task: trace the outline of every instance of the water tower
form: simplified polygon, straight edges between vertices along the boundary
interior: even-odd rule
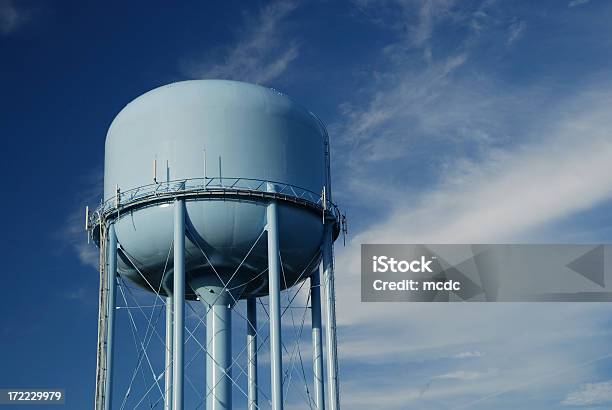
[[[105,149],[104,198],[98,209],[87,213],[87,230],[100,249],[101,275],[95,410],[110,409],[113,403],[113,358],[117,279],[126,279],[162,300],[166,307],[164,409],[184,409],[185,303],[203,303],[206,309],[206,368],[207,410],[232,409],[231,310],[239,300],[246,300],[248,323],[244,336],[248,358],[247,409],[259,409],[257,391],[256,298],[268,296],[270,324],[271,409],[283,409],[280,294],[284,290],[310,279],[314,389],[316,409],[324,409],[324,383],[328,393],[328,409],[339,409],[333,269],[333,243],[342,229],[343,217],[331,200],[329,142],[325,127],[313,114],[276,90],[241,82],[213,80],[179,82],[157,88],[133,100],[116,116],[107,134]],[[325,345],[322,340],[321,293],[325,300]],[[323,345],[327,364],[324,378]],[[324,279],[320,287],[319,265]]]

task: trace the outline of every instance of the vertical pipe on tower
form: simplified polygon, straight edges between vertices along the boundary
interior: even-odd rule
[[[267,220],[268,256],[269,290],[270,337],[271,371],[271,392],[272,410],[282,410],[283,406],[282,375],[282,357],[281,326],[280,293],[280,274],[281,276],[279,253],[278,213],[276,200],[272,199],[267,206]],[[268,182],[268,192],[274,192],[274,185]]]
[[[172,364],[173,356],[173,297],[170,293],[166,298],[166,335],[165,333],[166,340],[165,363],[165,387],[164,406],[164,410],[172,410],[172,392],[173,362]]]
[[[311,284],[310,293],[311,291],[311,311],[312,333],[313,355],[313,368],[314,382],[315,404],[317,410],[323,410],[325,406],[324,403],[324,382],[323,363],[322,340],[321,317],[321,304],[320,281],[320,274],[318,268],[311,274],[310,280]]]
[[[257,374],[257,313],[256,298],[252,297],[247,299],[247,347],[248,373],[248,403],[247,410],[258,410]]]
[[[218,303],[209,306],[206,316],[206,324],[207,354],[206,358],[207,366],[206,374],[207,388],[206,396],[207,398],[207,410],[232,410],[232,391],[231,368],[232,363],[231,350],[231,309],[228,304]]]
[[[184,369],[184,324],[185,290],[185,263],[184,259],[185,253],[185,205],[183,200],[174,199],[174,255],[173,302],[174,306],[173,335],[173,395],[173,410],[183,410],[184,402],[184,387],[183,383]]]
[[[322,253],[322,257],[323,277],[326,290],[326,338],[328,385],[329,397],[329,410],[339,410],[339,394],[338,371],[337,345],[336,324],[335,301],[334,269],[333,262],[333,241],[332,237],[333,231],[333,225],[329,223],[325,225],[325,232]]]
[[[110,223],[108,234],[107,263],[108,296],[106,309],[107,317],[106,354],[105,394],[104,397],[105,410],[110,410],[112,406],[113,374],[113,354],[114,340],[115,320],[114,322],[115,312],[117,263],[117,239],[114,224]]]

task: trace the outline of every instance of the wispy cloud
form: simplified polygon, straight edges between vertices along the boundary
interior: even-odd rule
[[[299,55],[299,45],[298,41],[287,36],[284,23],[287,18],[298,6],[298,1],[276,1],[265,6],[255,18],[247,24],[235,43],[221,50],[217,53],[211,53],[203,60],[184,63],[186,74],[194,78],[216,78],[240,80],[262,84],[266,84],[277,79],[285,73],[289,66]]]
[[[367,304],[360,302],[359,245],[363,243],[464,243],[523,242],[533,240],[534,233],[612,199],[612,175],[607,170],[612,159],[612,122],[607,109],[612,103],[612,83],[597,80],[560,95],[542,81],[536,86],[517,86],[479,68],[480,39],[487,38],[486,47],[504,48],[520,39],[528,26],[518,18],[505,19],[496,26],[498,36],[488,36],[487,22],[493,2],[481,2],[476,12],[452,20],[468,28],[463,38],[454,39],[452,46],[434,52],[431,59],[413,60],[427,44],[435,44],[436,18],[428,30],[425,16],[420,37],[404,38],[400,28],[397,39],[381,55],[385,71],[376,71],[369,80],[373,86],[362,86],[339,107],[341,118],[330,127],[335,143],[336,198],[345,198],[357,215],[365,209],[385,210],[360,226],[345,248],[337,247],[338,320],[340,325],[340,353],[344,368],[386,369],[385,386],[377,383],[377,374],[352,374],[344,387],[344,404],[354,409],[378,408],[401,409],[412,403],[424,409],[453,408],[464,402],[465,409],[512,391],[528,392],[521,408],[539,408],[533,397],[553,394],[564,398],[568,385],[578,385],[590,376],[594,356],[605,361],[609,334],[598,329],[607,316],[604,306],[526,304],[462,305]],[[407,381],[402,371],[388,375],[389,368],[410,369],[413,381]],[[516,408],[517,398],[502,406],[495,400],[495,408]],[[562,235],[549,235],[548,240],[559,241]],[[425,2],[408,2],[422,7]],[[452,7],[445,14],[456,14]]]
[[[96,298],[95,297],[89,290],[84,287],[80,287],[68,291],[64,293],[64,297],[69,300],[82,301],[88,301],[92,299],[92,297]]]
[[[443,91],[448,84],[449,77],[468,60],[467,54],[456,54],[425,69],[408,69],[404,72],[393,73],[384,79],[389,81],[389,89],[383,87],[373,91],[367,100],[367,105],[344,104],[340,107],[344,123],[340,125],[341,129],[337,129],[340,133],[343,143],[359,149],[366,160],[382,160],[392,157],[403,156],[406,152],[404,143],[410,141],[410,136],[402,124],[398,123],[398,119],[404,120],[411,117],[419,117],[428,123],[423,123],[423,127],[433,129],[443,126],[436,121],[428,121],[424,114],[429,108],[430,103],[435,103],[434,98]],[[396,147],[391,151],[390,146]]]
[[[28,11],[18,8],[12,0],[0,0],[0,32],[5,35],[12,33],[29,20],[30,14]]]
[[[459,353],[453,356],[453,357],[458,359],[473,358],[477,358],[482,357],[485,355],[483,353],[477,350],[473,350],[475,351],[468,351]]]
[[[373,0],[354,0],[355,5],[374,21],[381,24],[394,26],[402,35],[403,39],[409,46],[426,48],[430,46],[429,42],[434,32],[436,25],[449,19],[455,19],[461,17],[452,9],[458,2],[455,0],[393,0],[389,1]],[[391,21],[388,13],[392,13],[396,19]]]
[[[524,234],[528,230],[587,209],[605,201],[612,196],[612,174],[607,172],[612,156],[612,137],[607,131],[611,127],[601,111],[567,122],[563,121],[545,132],[556,132],[555,137],[512,150],[493,150],[476,161],[462,158],[453,162],[454,172],[449,172],[435,188],[412,199],[412,203],[404,201],[396,206],[388,221],[372,228],[365,237],[357,238],[363,243],[377,239],[389,242],[426,243],[446,242],[451,243],[478,243],[484,241],[504,241]],[[585,131],[590,132],[577,142],[572,136]],[[609,104],[612,100],[607,96],[601,104]],[[409,225],[411,234],[405,233]]]
[[[508,399],[508,392],[520,392],[525,399],[521,408],[540,409],[535,399],[552,394],[562,398],[566,393],[567,386],[578,385],[591,375],[591,370],[587,364],[595,357],[603,357],[608,350],[609,333],[597,333],[592,331],[607,320],[606,306],[562,305],[497,304],[484,307],[480,304],[458,306],[393,304],[382,306],[371,304],[353,315],[360,315],[368,309],[379,321],[367,319],[354,324],[362,330],[356,333],[345,326],[341,327],[340,351],[343,374],[344,404],[352,409],[382,408],[387,409],[402,409],[412,406],[425,409],[452,408],[491,408],[509,409],[517,403],[516,399]],[[442,357],[444,353],[468,345],[485,346],[490,354],[467,362]],[[350,314],[344,309],[354,310],[354,305],[347,306],[347,293],[338,296],[343,319]],[[384,374],[384,382],[377,382],[377,370]],[[338,281],[339,288],[355,278]],[[377,398],[383,400],[379,406],[374,405]],[[503,400],[490,400],[503,395]],[[472,405],[480,402],[483,407]],[[557,316],[561,311],[563,318]]]
[[[561,404],[565,406],[587,407],[604,405],[612,403],[612,380],[604,382],[584,384],[578,389],[568,394]]]
[[[430,378],[428,382],[425,384],[420,392],[420,398],[423,399],[425,395],[431,391],[434,386],[434,383],[439,382],[449,382],[447,381],[456,382],[467,382],[480,379],[484,377],[489,377],[493,375],[497,371],[471,371],[459,370],[437,375]]]
[[[383,49],[380,63],[386,70],[376,70],[370,79],[364,81],[353,97],[340,106],[341,118],[329,127],[335,140],[336,163],[341,164],[340,174],[351,176],[340,185],[361,193],[369,191],[374,196],[395,201],[395,190],[390,191],[379,183],[374,183],[369,176],[379,174],[364,166],[362,162],[379,168],[381,164],[391,172],[407,174],[417,171],[428,178],[432,177],[431,168],[443,173],[449,158],[457,157],[450,149],[477,150],[493,146],[507,137],[503,130],[505,123],[509,122],[508,112],[520,106],[519,99],[527,96],[501,92],[495,79],[481,73],[467,77],[464,68],[471,65],[474,51],[488,24],[494,6],[492,1],[483,1],[468,12],[453,7],[454,2],[407,1],[398,3],[402,12],[388,24],[396,28],[396,39]],[[407,39],[402,25],[417,5],[437,16],[431,24],[449,22],[461,29],[464,35],[454,40],[455,47],[446,47],[422,59],[423,46],[411,36]],[[387,3],[370,0],[359,3],[374,13],[377,5],[384,10]],[[428,17],[422,16],[407,20],[411,24],[428,26]],[[417,168],[416,163],[420,157],[428,157],[428,162]],[[378,186],[386,193],[375,192]],[[429,155],[433,148],[438,155]],[[501,104],[503,109],[492,109]]]
[[[590,2],[590,0],[573,0],[568,3],[568,7],[570,8],[578,6],[584,5]]]
[[[612,196],[611,182],[605,169],[612,155],[609,131],[612,124],[605,110],[612,100],[612,85],[586,84],[582,91],[551,101],[546,87],[514,87],[484,73],[466,75],[464,67],[477,72],[477,63],[470,64],[470,55],[478,53],[469,33],[455,49],[447,50],[448,56],[428,65],[387,64],[387,72],[377,72],[372,85],[339,108],[343,116],[332,128],[340,164],[341,186],[346,197],[361,196],[365,203],[385,204],[391,215],[388,228],[380,220],[365,240],[406,241],[443,240],[447,242],[509,238],[601,203]],[[513,31],[514,42],[526,26],[518,20]],[[402,175],[420,175],[416,178],[402,179]],[[410,226],[410,238],[406,237],[406,226]],[[380,171],[387,173],[382,184]],[[521,208],[529,203],[529,213]],[[580,183],[591,179],[593,184]]]
[[[517,42],[519,39],[523,37],[527,27],[526,21],[515,21],[509,26],[508,33],[506,43],[509,46]]]
[[[99,201],[102,191],[103,175],[100,170],[96,170],[82,178],[82,184],[86,186],[75,200],[76,204],[72,210],[66,217],[63,229],[58,234],[58,239],[69,245],[76,253],[81,263],[97,270],[99,267],[99,254],[98,249],[92,242],[88,243],[87,236],[85,229],[85,206],[95,206]]]
[[[612,122],[606,108],[612,104],[612,86],[595,85],[554,104],[542,105],[546,98],[538,91],[527,89],[512,92],[511,87],[453,78],[448,70],[430,66],[419,76],[402,76],[400,81],[408,83],[415,77],[414,87],[421,91],[419,98],[406,98],[401,84],[373,93],[374,108],[366,106],[362,113],[377,113],[377,121],[358,122],[369,115],[357,115],[338,128],[344,138],[342,155],[348,159],[341,175],[340,194],[347,198],[358,196],[363,200],[350,205],[357,207],[372,203],[385,207],[386,213],[356,234],[338,254],[340,276],[349,278],[340,292],[351,307],[341,319],[348,325],[355,321],[378,320],[382,312],[359,303],[358,297],[359,243],[475,243],[525,241],[536,230],[602,203],[612,197],[612,174],[606,171],[612,158]],[[521,118],[520,133],[515,132],[513,122]],[[386,156],[375,155],[377,143]],[[512,142],[504,141],[507,134],[514,134]],[[384,168],[384,179],[380,170],[389,161],[393,166]],[[537,112],[537,118],[524,113]],[[414,165],[406,169],[411,157]],[[473,149],[463,149],[473,142]]]
[[[416,23],[410,30],[412,43],[417,46],[423,46],[430,40],[436,22],[448,16],[451,7],[455,2],[455,0],[427,0],[422,1],[418,9],[418,18]],[[402,1],[400,3],[409,8],[413,2],[408,2]]]
[[[85,229],[85,212],[84,207],[71,212],[66,222],[65,228],[62,234],[63,239],[70,244],[70,245],[76,253],[81,263],[96,269],[99,269],[99,253],[96,247],[93,243],[88,243],[87,236]]]
[[[462,371],[456,371],[434,376],[433,379],[443,379],[464,380],[473,380],[481,378],[489,374],[490,373],[484,372],[465,371],[461,370]]]

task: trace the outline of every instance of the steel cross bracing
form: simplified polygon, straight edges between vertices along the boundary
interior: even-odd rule
[[[121,408],[137,408],[144,405],[148,408],[155,408],[162,403],[168,386],[162,387],[161,382],[168,368],[164,368],[158,375],[147,351],[155,335],[165,350],[165,341],[156,328],[167,300],[161,294],[161,287],[155,288],[151,285],[127,252],[118,243],[118,248],[147,284],[154,296],[154,303],[142,305],[132,292],[132,288],[126,284],[123,278],[118,277],[118,286],[124,305],[117,308],[127,313],[135,347],[138,353],[134,370],[122,399]],[[300,344],[310,300],[310,293],[304,306],[294,306],[293,303],[306,282],[305,279],[321,256],[316,254],[300,274],[296,282],[301,284],[293,289],[284,291],[288,303],[283,307],[281,317],[288,312],[291,314],[295,340],[292,348],[283,343],[282,348],[289,358],[289,366],[283,374],[283,385],[285,392],[284,402],[287,403],[288,394],[292,386],[312,410],[314,403],[306,377]],[[198,347],[192,358],[186,363],[186,370],[203,350],[207,356],[211,356],[195,335],[196,331],[201,324],[206,328],[206,324],[190,303],[186,305],[194,312],[198,322],[193,329],[185,328],[189,336],[185,342],[194,341]],[[263,231],[236,269],[230,279],[224,282],[206,253],[198,243],[194,242],[213,271],[226,289],[264,233]],[[231,379],[233,386],[245,397],[249,397],[237,380],[248,374],[245,369],[238,363],[247,349],[247,345],[232,359],[231,367],[237,368],[240,373]],[[268,318],[255,329],[258,339],[257,352],[261,351],[266,345],[270,335],[258,335],[259,328],[268,324],[269,316],[264,304],[259,301]],[[200,400],[199,409],[205,402],[212,390],[203,395],[187,372],[184,379]],[[128,407],[128,399],[137,392],[133,385],[139,372],[144,387],[139,400],[134,400],[133,407]],[[305,389],[296,389],[297,385],[292,383],[292,377],[298,360]],[[134,309],[140,312],[146,322],[146,329],[143,336],[137,325],[137,321],[132,313]],[[233,299],[234,312],[246,321],[246,315],[242,312],[236,299]],[[298,329],[293,313],[296,308],[303,310]],[[267,393],[257,386],[258,391],[262,397],[269,401]],[[163,274],[165,274],[173,244],[171,244]],[[281,261],[282,281],[287,285]],[[145,312],[145,308],[152,308],[150,315]],[[147,372],[142,366],[146,363]],[[279,252],[279,260],[283,260]],[[258,275],[264,274],[267,269]],[[152,397],[154,391],[158,392]],[[148,378],[150,383],[145,383]]]

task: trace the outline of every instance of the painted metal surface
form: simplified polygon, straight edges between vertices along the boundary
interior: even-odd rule
[[[321,319],[321,297],[320,276],[319,269],[312,272],[310,279],[311,283],[310,293],[311,291],[311,310],[313,362],[313,374],[314,398],[316,410],[321,410],[325,409],[324,388],[323,357],[322,328]]]
[[[226,278],[230,277],[261,233],[265,224],[266,205],[261,203],[241,201],[193,201],[186,201],[186,221],[190,231],[197,235],[197,240],[219,274]],[[146,282],[139,273],[126,259],[119,262],[120,273],[149,291],[152,287],[156,290],[164,268],[167,251],[172,243],[172,220],[171,207],[161,205],[146,208],[122,215],[117,222],[117,234],[119,241],[131,260],[136,261],[139,270],[147,276]],[[283,238],[281,247],[287,284],[292,285],[311,258],[317,253],[322,239],[323,229],[319,215],[281,203],[278,207],[279,233]],[[242,293],[242,297],[267,295],[266,281],[251,280],[267,267],[267,257],[265,243],[261,242],[253,251],[248,261],[233,279],[232,288],[248,282],[250,287]],[[186,274],[193,279],[204,275],[216,281],[217,277],[207,264],[204,256],[196,243],[189,240],[186,244]],[[193,295],[193,289],[189,288],[187,293]],[[295,235],[297,228],[301,234]]]
[[[308,111],[283,94],[271,89],[241,82],[220,80],[200,80],[174,83],[147,92],[130,103],[116,116],[108,131],[105,150],[105,199],[114,197],[116,185],[123,191],[153,183],[152,165],[156,159],[158,182],[205,176],[244,177],[290,183],[318,193],[325,181],[324,132],[318,120]]]
[[[100,229],[106,225],[99,225],[99,245],[100,261],[99,265],[100,269],[100,279],[98,305],[98,327],[97,342],[95,392],[94,410],[104,410],[104,403],[106,384],[106,362],[107,344],[106,346],[108,310],[107,308],[108,298],[108,278],[107,255],[108,244],[104,229]]]
[[[248,300],[248,387],[248,405],[250,410],[257,408],[257,337],[255,298],[269,294],[271,374],[271,402],[273,410],[283,409],[283,385],[280,292],[296,283],[305,269],[311,269],[322,253],[326,300],[326,318],[329,407],[339,409],[333,277],[333,247],[339,214],[332,203],[329,182],[329,146],[325,129],[316,117],[284,95],[260,86],[230,81],[204,80],[170,84],[147,93],[127,105],[115,118],[107,134],[105,154],[104,203],[93,216],[99,224],[89,224],[91,231],[110,219],[115,252],[119,242],[122,252],[114,258],[113,280],[116,272],[149,290],[158,289],[168,297],[167,343],[166,366],[172,365],[166,376],[165,409],[184,410],[184,352],[185,300],[198,298],[210,309],[207,315],[207,385],[210,392],[207,409],[231,410],[231,308],[238,297]],[[312,283],[313,361],[315,377],[315,401],[319,410],[324,408],[320,283],[318,274]],[[173,266],[168,275],[162,277],[169,247],[174,247]],[[107,387],[113,375],[107,372]],[[107,352],[112,360],[112,347]]]
[[[335,291],[332,228],[328,223],[325,230],[325,239],[322,248],[322,258],[323,278],[325,287],[326,303],[326,331],[327,367],[328,389],[329,395],[328,410],[340,410],[340,405],[338,371],[337,342],[336,316],[335,307]]]
[[[164,410],[172,410],[172,397],[173,357],[173,296],[171,295],[166,297],[166,331],[165,336],[166,340],[165,361],[164,408]]]
[[[174,307],[173,324],[173,395],[173,410],[183,410],[184,402],[184,344],[185,322],[184,312],[185,302],[185,203],[181,200],[174,201],[174,251],[173,284],[173,303]]]
[[[256,298],[249,298],[247,301],[247,396],[247,410],[259,410],[258,399],[258,393],[257,356],[257,302]]]
[[[108,230],[107,265],[108,293],[107,306],[107,321],[106,352],[105,392],[104,399],[105,410],[109,410],[112,408],[113,392],[114,365],[115,325],[116,297],[117,261],[117,239],[114,224],[111,224]]]
[[[281,273],[279,254],[279,241],[277,205],[275,201],[271,201],[267,207],[267,225],[268,247],[267,245],[268,259],[269,298],[270,334],[271,379],[271,406],[272,410],[283,410],[283,393],[282,352],[281,325],[280,291]]]
[[[217,304],[209,306],[206,317],[206,410],[232,410],[232,388],[231,369],[232,361],[231,338],[231,308],[225,304]]]
[[[124,192],[158,182],[198,178],[216,178],[223,186],[226,179],[243,178],[289,184],[317,194],[326,182],[326,133],[320,122],[310,112],[275,90],[240,82],[216,80],[201,80],[175,83],[150,91],[131,102],[117,116],[111,125],[106,139],[105,158],[104,198],[120,205]],[[266,202],[252,198],[248,200],[186,200],[187,225],[206,245],[212,262],[219,272],[230,272],[256,239],[265,223]],[[118,239],[125,251],[155,287],[165,262],[165,253],[172,241],[171,209],[163,203],[124,214],[116,222]],[[317,252],[322,241],[323,229],[316,215],[298,207],[279,202],[278,216],[284,267],[288,282],[297,277],[306,264]],[[186,276],[211,275],[211,269],[202,263],[202,255],[192,243],[186,243]],[[236,281],[246,282],[267,267],[266,247],[258,247]],[[119,260],[119,272],[142,285],[144,281],[129,263]],[[251,297],[255,288],[259,289],[258,296],[267,293],[265,281],[245,290],[243,297]],[[300,235],[294,235],[296,225],[300,227]]]

